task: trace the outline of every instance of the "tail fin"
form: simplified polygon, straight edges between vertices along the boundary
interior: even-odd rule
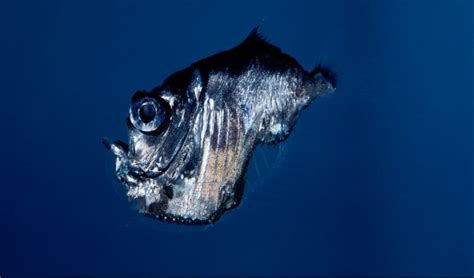
[[[331,84],[334,89],[336,88],[337,84],[337,77],[335,73],[326,66],[322,65],[321,61],[310,73],[310,75],[316,78],[317,75],[319,74]]]

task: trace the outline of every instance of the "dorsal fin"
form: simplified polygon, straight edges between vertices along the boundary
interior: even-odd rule
[[[274,51],[281,52],[281,50],[277,47],[272,44],[258,32],[258,30],[259,26],[255,26],[257,27],[254,27],[246,38],[241,44],[241,46],[244,46],[253,47],[257,49],[265,49],[270,51]]]

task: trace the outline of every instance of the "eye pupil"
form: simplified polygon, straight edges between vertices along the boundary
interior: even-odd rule
[[[140,107],[139,112],[140,120],[141,118],[142,122],[146,124],[150,122],[155,118],[157,113],[156,108],[153,104],[149,103],[147,103]]]
[[[135,128],[143,132],[149,132],[158,131],[160,127],[163,127],[168,117],[169,109],[167,105],[163,99],[149,97],[145,97],[134,101],[131,106],[129,112],[129,117],[130,121]]]

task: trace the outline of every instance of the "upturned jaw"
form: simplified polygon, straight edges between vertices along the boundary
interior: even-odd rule
[[[152,203],[155,209],[159,206],[161,209],[165,209],[170,198],[172,198],[172,189],[159,176],[153,177],[149,176],[138,164],[135,160],[130,157],[128,151],[128,145],[121,141],[115,141],[113,142],[104,138],[103,143],[116,157],[116,165],[115,169],[116,175],[116,179],[121,183],[125,185],[127,189],[127,195],[129,199],[137,200],[138,208],[142,213],[148,213],[148,209]]]
[[[190,145],[185,148],[179,148],[168,167],[157,173],[147,171],[144,167],[129,151],[128,145],[122,141],[118,140],[114,141],[104,138],[102,142],[106,148],[110,150],[116,157],[115,168],[116,179],[121,183],[125,185],[127,189],[127,195],[130,199],[137,200],[140,212],[167,220],[174,219],[165,212],[168,206],[168,202],[175,197],[174,188],[175,186],[179,187],[186,180],[192,179],[195,173],[196,161],[193,160],[192,150]]]

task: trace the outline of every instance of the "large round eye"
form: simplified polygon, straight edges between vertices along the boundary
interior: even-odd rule
[[[163,125],[167,119],[168,113],[167,105],[163,102],[151,97],[145,97],[133,103],[130,109],[130,120],[134,127],[138,129],[143,132],[151,132],[155,131]]]

